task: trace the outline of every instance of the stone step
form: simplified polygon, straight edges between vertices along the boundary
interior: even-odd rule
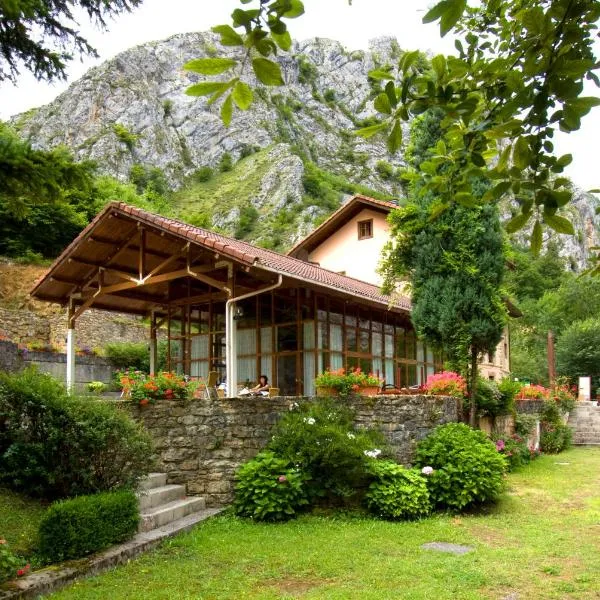
[[[187,497],[183,499],[176,500],[160,506],[142,511],[140,520],[139,531],[143,532],[152,530],[163,526],[187,516],[191,514],[202,510],[206,507],[204,498],[198,497]]]
[[[142,512],[148,509],[157,507],[179,499],[185,498],[186,494],[186,489],[184,485],[164,485],[159,487],[155,487],[138,492],[140,511]]]
[[[147,490],[152,489],[158,487],[164,487],[167,483],[167,473],[149,473],[147,477],[141,481],[138,487],[139,490]]]

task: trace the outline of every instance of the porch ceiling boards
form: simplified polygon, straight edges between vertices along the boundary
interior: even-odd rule
[[[41,300],[65,304],[71,301],[75,310],[82,311],[89,307],[128,313],[143,314],[194,298],[196,303],[213,299],[225,299],[265,285],[279,275],[284,276],[284,286],[299,285],[323,291],[361,303],[402,312],[410,311],[410,299],[400,296],[393,299],[383,295],[377,287],[327,270],[298,259],[271,251],[172,219],[163,217],[122,203],[114,202],[105,207],[55,261],[46,275],[38,281],[30,294]],[[235,289],[231,270],[228,265],[236,266]]]

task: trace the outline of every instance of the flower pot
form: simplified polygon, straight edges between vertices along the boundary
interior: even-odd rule
[[[377,386],[364,386],[359,389],[357,393],[360,395],[365,396],[374,396],[378,395],[379,391],[379,387]]]
[[[317,386],[316,391],[316,395],[319,397],[336,397],[340,394],[339,393],[335,388],[322,386]]]

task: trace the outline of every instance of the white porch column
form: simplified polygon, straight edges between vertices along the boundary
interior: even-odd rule
[[[235,310],[235,302],[231,301],[226,301],[226,377],[227,397],[234,398],[237,396],[237,322],[233,317]]]
[[[70,323],[67,331],[66,356],[66,383],[68,391],[72,392],[74,388],[75,378],[75,329],[70,325],[75,325]]]

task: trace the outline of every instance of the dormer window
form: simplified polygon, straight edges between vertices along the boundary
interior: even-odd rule
[[[358,221],[358,240],[368,239],[373,237],[373,218],[368,220]]]

